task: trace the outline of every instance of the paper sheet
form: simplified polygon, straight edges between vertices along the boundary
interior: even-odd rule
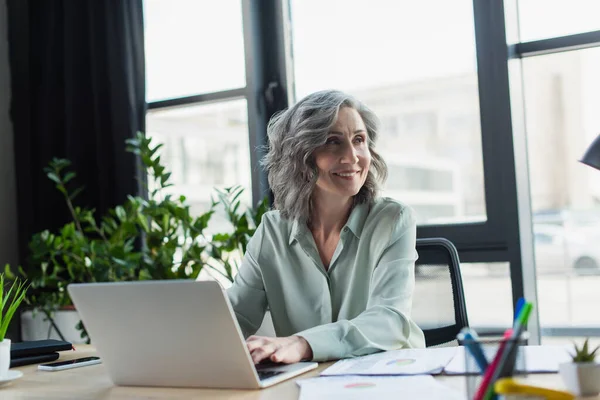
[[[329,400],[336,399],[353,400],[357,399],[396,400],[400,399],[407,400],[411,399],[420,400],[426,399],[431,400],[439,399],[458,400],[463,400],[464,396],[455,390],[438,382],[431,375],[421,375],[417,376],[400,376],[378,377],[344,376],[312,378],[296,381],[300,387],[299,400]]]
[[[457,347],[447,347],[445,348],[417,349],[405,349],[388,351],[350,359],[341,360],[325,370],[321,374],[322,376],[333,375],[406,375],[435,374],[440,373],[443,369],[451,360],[457,351]]]
[[[567,351],[568,346],[545,346],[524,346],[524,368],[520,368],[520,362],[517,363],[517,372],[538,373],[554,373],[558,372],[559,364],[570,361],[570,357]],[[445,367],[444,371],[449,375],[462,375],[466,374],[465,353],[466,349],[460,345],[457,350],[456,354],[449,364]],[[493,359],[494,354],[486,354],[488,360]]]

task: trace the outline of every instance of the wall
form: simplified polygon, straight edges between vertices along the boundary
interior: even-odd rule
[[[6,1],[0,1],[0,273],[3,269],[5,263],[16,264],[18,256],[16,205],[16,191],[12,125],[9,116],[10,88],[10,76],[8,56],[7,25]]]

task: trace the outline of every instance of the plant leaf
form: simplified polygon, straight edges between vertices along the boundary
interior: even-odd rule
[[[58,184],[60,184],[62,183],[60,179],[56,173],[52,172],[48,172],[47,175],[48,178]]]

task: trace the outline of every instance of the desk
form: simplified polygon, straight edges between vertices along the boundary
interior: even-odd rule
[[[257,400],[274,400],[297,399],[300,391],[294,380],[315,376],[332,363],[322,363],[318,369],[263,390],[233,390],[127,387],[113,386],[102,364],[55,372],[37,371],[37,365],[32,365],[14,368],[23,372],[23,377],[4,386],[0,386],[0,399],[5,400],[88,399],[207,399]],[[526,383],[536,384],[558,389],[565,389],[559,374],[537,374],[527,376]],[[65,360],[94,355],[96,350],[91,346],[78,345],[76,352],[62,352],[59,360]],[[435,379],[466,394],[465,377],[440,376]],[[600,396],[595,398],[588,397],[585,399],[600,399]]]

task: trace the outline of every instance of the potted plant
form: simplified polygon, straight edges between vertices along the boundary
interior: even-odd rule
[[[79,283],[157,279],[197,279],[204,266],[231,281],[247,243],[268,207],[266,199],[253,209],[243,210],[239,201],[244,188],[235,187],[217,191],[217,199],[213,201],[209,210],[202,215],[193,216],[184,196],[174,196],[165,189],[171,186],[169,173],[161,163],[159,152],[161,144],[153,145],[152,140],[139,133],[136,138],[127,141],[127,149],[139,156],[148,177],[148,197],[129,196],[126,202],[110,210],[105,216],[97,217],[94,210],[77,206],[74,200],[82,188],[73,187],[76,175],[69,170],[70,162],[64,159],[54,159],[44,171],[64,198],[73,219],[56,232],[46,231],[35,234],[30,241],[30,259],[28,272],[19,267],[18,274],[32,282],[25,301],[33,309],[29,319],[40,313],[64,340],[74,341],[71,337],[65,339],[55,321],[60,311],[73,306],[65,287],[70,283]],[[228,232],[210,235],[206,231],[211,216],[221,207],[232,226]],[[83,339],[88,339],[85,329],[79,321],[78,328]],[[14,277],[15,273],[6,267],[7,276]],[[80,321],[76,314],[71,320]]]
[[[16,279],[10,286],[5,284],[4,274],[0,274],[0,379],[7,376],[10,364],[10,358],[11,340],[5,337],[9,324],[17,309],[24,299],[26,292],[25,282]]]
[[[562,363],[559,368],[560,373],[565,384],[568,390],[578,396],[594,396],[600,393],[600,364],[595,362],[596,353],[600,347],[599,345],[590,351],[587,338],[580,349],[575,343],[574,346],[575,353],[570,353],[573,362]]]

